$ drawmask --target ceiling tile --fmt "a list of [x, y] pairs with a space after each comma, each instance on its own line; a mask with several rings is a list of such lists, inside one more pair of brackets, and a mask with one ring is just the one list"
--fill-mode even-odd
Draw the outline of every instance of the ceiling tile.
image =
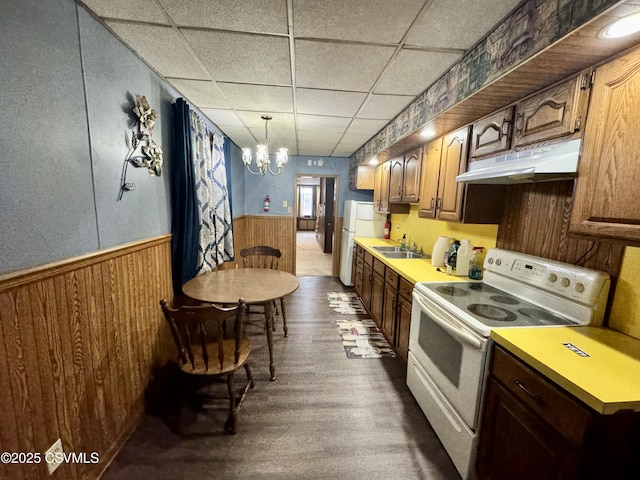
[[200, 108], [229, 108], [229, 105], [215, 84], [211, 81], [176, 79], [170, 79], [169, 80], [180, 92], [188, 100]]
[[471, 47], [511, 11], [522, 0], [489, 0], [480, 2], [476, 0], [458, 0], [454, 2], [443, 0], [434, 0], [418, 19], [411, 29], [406, 41], [407, 44], [441, 48], [458, 48], [467, 49]]
[[462, 53], [447, 53], [402, 49], [387, 70], [383, 73], [374, 89], [374, 93], [387, 94], [408, 94], [417, 95], [421, 93], [451, 67], [456, 61], [462, 57]]
[[297, 114], [297, 127], [301, 130], [313, 130], [343, 133], [351, 121], [351, 118], [326, 116], [320, 116]]
[[[272, 114], [273, 119], [268, 121], [268, 130], [270, 136], [273, 133], [284, 131], [288, 132], [294, 129], [294, 115], [291, 113], [280, 113], [276, 114]], [[265, 121], [261, 119], [262, 113], [239, 111], [237, 114], [247, 127], [251, 129], [256, 129], [259, 131], [258, 138], [264, 138]]]
[[319, 156], [329, 156], [335, 147], [335, 143], [309, 142], [298, 142], [298, 149], [299, 155]]
[[343, 136], [338, 145], [341, 147], [352, 148], [357, 149], [369, 140], [373, 135], [363, 134], [348, 134], [348, 133]]
[[169, 15], [178, 26], [189, 26], [240, 31], [286, 34], [288, 33], [287, 18], [287, 0], [261, 0], [257, 2], [253, 0], [219, 0], [213, 1], [191, 0], [160, 0]]
[[308, 89], [298, 88], [296, 89], [297, 111], [301, 113], [331, 116], [337, 116], [352, 117], [358, 110], [367, 96], [366, 93]]
[[398, 0], [391, 2], [387, 0], [329, 0], [322, 1], [312, 0], [295, 0], [293, 4], [294, 28], [297, 37], [305, 37], [324, 38], [379, 43], [399, 43], [422, 6], [425, 0]]
[[218, 126], [222, 129], [225, 127], [239, 127], [244, 129], [244, 125], [237, 115], [233, 110], [218, 109], [206, 108], [201, 108], [202, 112]]
[[286, 87], [242, 84], [228, 83], [221, 82], [218, 84], [233, 107], [238, 110], [245, 110], [260, 111], [265, 113], [270, 112], [293, 112], [293, 91], [292, 87]]
[[394, 47], [351, 44], [302, 40], [295, 40], [296, 68], [296, 82], [298, 87], [307, 87], [368, 92], [395, 51]]
[[323, 130], [306, 130], [298, 129], [298, 141], [303, 143], [307, 142], [330, 143], [336, 145], [341, 138], [343, 134], [340, 132], [334, 132]]
[[389, 120], [393, 118], [415, 98], [414, 96], [388, 95], [372, 95], [358, 115], [358, 118], [367, 119], [376, 119]]
[[385, 120], [357, 119], [354, 119], [348, 129], [346, 134], [365, 135], [372, 136], [382, 129], [389, 122]]
[[334, 150], [332, 154], [333, 157], [347, 157], [351, 156], [354, 152], [358, 150], [358, 148], [353, 148], [351, 147], [338, 145]]
[[130, 0], [111, 0], [106, 2], [103, 0], [83, 0], [84, 4], [97, 15], [104, 18], [133, 20], [170, 25], [167, 17], [163, 11], [154, 0], [137, 0], [133, 2]]
[[108, 26], [128, 45], [135, 51], [150, 65], [164, 77], [174, 77], [210, 80], [209, 76], [200, 66], [192, 55], [184, 41], [178, 33], [170, 27], [141, 24], [134, 24], [115, 22], [107, 22]]
[[289, 42], [287, 38], [248, 34], [227, 32], [180, 29], [185, 37], [210, 73], [217, 81], [262, 84], [272, 84], [291, 85]]

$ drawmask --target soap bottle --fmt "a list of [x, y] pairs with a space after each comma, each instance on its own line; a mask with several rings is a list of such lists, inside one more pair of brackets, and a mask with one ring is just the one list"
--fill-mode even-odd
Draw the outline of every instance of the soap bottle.
[[481, 280], [483, 276], [482, 271], [482, 265], [481, 256], [483, 251], [483, 247], [473, 247], [473, 254], [471, 259], [469, 262], [469, 278], [476, 280]]
[[446, 236], [439, 236], [434, 245], [432, 251], [431, 262], [433, 266], [438, 267], [444, 267], [444, 257], [445, 253], [449, 247], [450, 237]]
[[469, 240], [463, 239], [456, 253], [456, 265], [455, 267], [457, 276], [462, 276], [467, 277], [469, 273], [469, 265], [471, 260], [473, 256], [473, 246]]
[[401, 241], [401, 248], [404, 249], [406, 248], [406, 234], [403, 234]]

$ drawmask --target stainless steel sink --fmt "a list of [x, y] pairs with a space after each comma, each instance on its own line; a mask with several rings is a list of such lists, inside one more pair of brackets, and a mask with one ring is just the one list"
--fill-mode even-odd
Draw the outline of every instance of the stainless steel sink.
[[405, 252], [406, 250], [401, 248], [400, 246], [372, 246], [371, 248], [378, 251], [382, 253], [385, 252]]
[[425, 255], [416, 252], [406, 251], [391, 251], [387, 252], [381, 252], [383, 256], [387, 258], [400, 259], [408, 259], [425, 258]]

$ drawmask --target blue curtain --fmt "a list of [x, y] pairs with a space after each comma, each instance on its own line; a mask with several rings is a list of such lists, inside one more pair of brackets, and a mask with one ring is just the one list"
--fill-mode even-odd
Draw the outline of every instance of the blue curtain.
[[232, 218], [233, 218], [233, 207], [232, 200], [233, 196], [232, 193], [231, 170], [230, 166], [231, 158], [231, 140], [227, 137], [225, 137], [224, 140], [223, 152], [226, 163], [225, 164], [227, 181], [227, 185], [229, 206]]
[[173, 108], [174, 133], [175, 137], [174, 142], [175, 148], [173, 157], [170, 163], [172, 222], [172, 272], [174, 295], [182, 295], [182, 285], [187, 281], [195, 276], [197, 267], [199, 243], [199, 224], [193, 164], [192, 160], [193, 156], [190, 129], [188, 104], [182, 98], [178, 98]]

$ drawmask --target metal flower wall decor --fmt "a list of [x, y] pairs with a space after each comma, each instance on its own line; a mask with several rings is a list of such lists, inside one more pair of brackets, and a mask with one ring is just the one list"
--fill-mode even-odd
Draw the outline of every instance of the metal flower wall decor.
[[162, 149], [152, 138], [152, 133], [156, 118], [158, 117], [157, 111], [151, 108], [145, 96], [136, 95], [133, 111], [138, 120], [138, 129], [131, 132], [131, 137], [130, 142], [127, 134], [127, 143], [129, 147], [123, 168], [121, 188], [118, 200], [120, 200], [125, 191], [130, 191], [135, 189], [135, 184], [126, 182], [126, 171], [129, 164], [137, 168], [145, 167], [152, 176], [161, 176], [163, 163], [163, 153]]

